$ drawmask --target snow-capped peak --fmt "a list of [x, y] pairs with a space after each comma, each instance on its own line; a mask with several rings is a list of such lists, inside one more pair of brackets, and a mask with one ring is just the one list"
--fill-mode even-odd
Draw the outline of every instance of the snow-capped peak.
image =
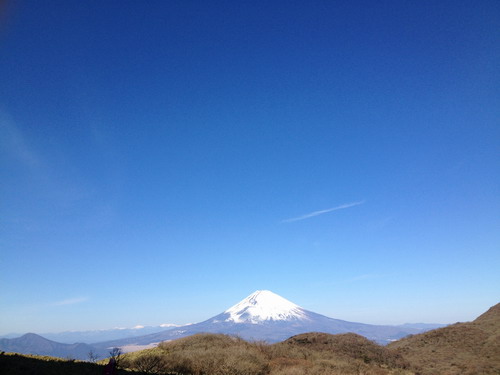
[[269, 320], [276, 321], [286, 321], [307, 319], [306, 313], [301, 307], [270, 291], [266, 290], [258, 290], [224, 312], [230, 316], [225, 321], [240, 323], [258, 323]]

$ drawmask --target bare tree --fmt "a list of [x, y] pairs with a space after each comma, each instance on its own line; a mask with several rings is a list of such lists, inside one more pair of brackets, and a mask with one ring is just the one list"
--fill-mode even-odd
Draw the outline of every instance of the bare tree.
[[146, 373], [157, 373], [162, 371], [164, 366], [163, 360], [161, 356], [157, 355], [142, 355], [133, 362], [134, 366], [140, 371]]
[[93, 363], [97, 362], [98, 358], [99, 360], [99, 355], [98, 355], [92, 350], [91, 349], [87, 355], [89, 361]]
[[115, 347], [109, 352], [110, 356], [110, 363], [111, 361], [115, 363], [116, 367], [118, 367], [120, 363], [121, 357], [123, 353], [121, 349], [117, 347]]

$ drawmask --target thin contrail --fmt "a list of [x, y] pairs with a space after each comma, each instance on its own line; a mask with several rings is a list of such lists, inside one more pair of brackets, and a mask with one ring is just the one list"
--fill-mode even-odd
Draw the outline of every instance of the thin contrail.
[[70, 305], [84, 302], [88, 300], [88, 297], [78, 297], [74, 298], [71, 298], [59, 301], [53, 303], [54, 306], [57, 306]]
[[327, 213], [334, 211], [352, 207], [355, 206], [365, 203], [365, 201], [357, 201], [359, 202], [354, 202], [345, 204], [331, 208], [317, 211], [315, 211], [311, 213], [297, 217], [286, 219], [282, 221], [282, 223], [293, 222], [302, 220], [306, 219]]

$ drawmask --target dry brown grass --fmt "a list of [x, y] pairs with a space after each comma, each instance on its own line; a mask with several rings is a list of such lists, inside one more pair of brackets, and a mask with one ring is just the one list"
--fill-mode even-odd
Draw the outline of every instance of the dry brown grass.
[[406, 368], [409, 364], [398, 354], [391, 351], [386, 348], [371, 341], [362, 336], [352, 333], [333, 335], [322, 333], [308, 333], [295, 336], [277, 345], [296, 346], [306, 348], [316, 352], [320, 352], [323, 356], [334, 357], [341, 357], [350, 360], [361, 360], [365, 363], [371, 363], [384, 366], [399, 368]]
[[[104, 365], [95, 363], [91, 363], [77, 360], [68, 360], [55, 357], [34, 355], [26, 355], [14, 353], [8, 353], [0, 352], [0, 374], [5, 375], [83, 375], [102, 375], [104, 372]], [[118, 369], [115, 375], [141, 375], [140, 372]]]
[[369, 375], [412, 374], [402, 359], [388, 350], [357, 335], [333, 335], [313, 333], [296, 336], [284, 342], [272, 345], [261, 342], [250, 343], [238, 338], [220, 334], [200, 334], [161, 344], [158, 348], [126, 354], [121, 363], [132, 369], [145, 371], [148, 367], [155, 373], [173, 373], [187, 375], [334, 375], [364, 374]]
[[474, 321], [469, 323], [457, 323], [453, 325], [403, 339], [389, 345], [390, 349], [395, 351], [412, 363], [414, 370], [423, 375], [439, 374], [446, 375], [500, 374], [500, 304], [497, 304]]

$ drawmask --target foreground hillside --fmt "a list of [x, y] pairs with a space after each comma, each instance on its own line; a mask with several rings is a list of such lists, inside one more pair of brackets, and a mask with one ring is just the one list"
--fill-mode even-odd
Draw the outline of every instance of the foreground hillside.
[[128, 368], [153, 373], [172, 373], [196, 375], [303, 375], [368, 374], [378, 375], [403, 374], [415, 374], [408, 370], [408, 364], [397, 354], [356, 334], [333, 335], [321, 333], [300, 334], [278, 344], [250, 343], [236, 337], [219, 334], [199, 334], [160, 344], [157, 348], [126, 354], [121, 361], [122, 365]]
[[[100, 364], [79, 361], [69, 360], [46, 356], [30, 355], [23, 355], [11, 353], [6, 353], [0, 352], [0, 374], [5, 375], [95, 375], [103, 375], [105, 366]], [[138, 375], [142, 373], [134, 371], [128, 371], [121, 369], [114, 375]]]
[[466, 323], [460, 323], [413, 336], [400, 340], [389, 345], [389, 349], [394, 350], [408, 360], [421, 375], [440, 374], [445, 375], [500, 374], [500, 304], [497, 304], [472, 322]]

